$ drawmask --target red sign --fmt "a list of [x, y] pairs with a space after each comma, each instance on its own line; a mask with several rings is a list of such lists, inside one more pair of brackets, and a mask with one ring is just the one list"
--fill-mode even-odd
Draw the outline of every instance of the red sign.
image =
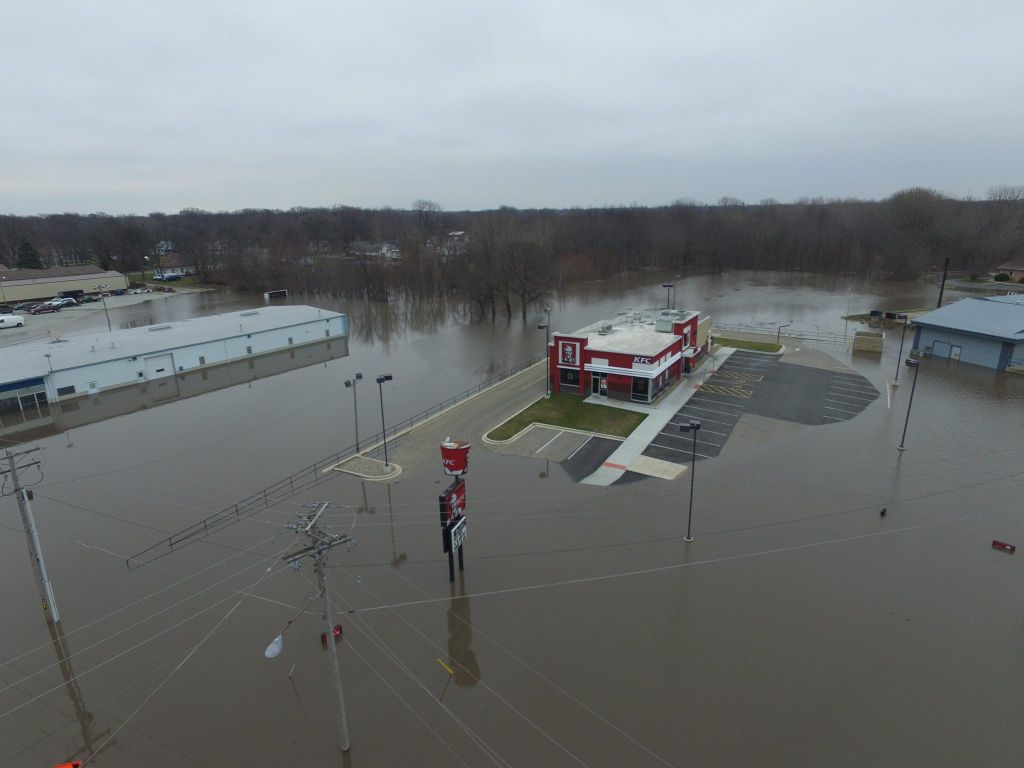
[[446, 526], [466, 513], [466, 484], [464, 478], [459, 478], [439, 497], [440, 517], [441, 525]]
[[449, 475], [460, 476], [466, 473], [468, 469], [468, 454], [470, 447], [470, 443], [463, 441], [446, 439], [440, 446], [442, 458], [443, 469], [445, 473]]

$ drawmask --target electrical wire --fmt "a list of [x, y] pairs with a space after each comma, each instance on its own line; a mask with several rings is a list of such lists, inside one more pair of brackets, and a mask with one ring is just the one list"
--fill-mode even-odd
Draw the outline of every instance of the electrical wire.
[[[84, 671], [77, 674], [55, 686], [11, 708], [0, 713], [0, 721], [38, 700], [53, 692], [64, 688], [73, 681], [77, 681], [97, 670], [159, 638], [215, 608], [233, 598], [242, 591], [236, 591], [170, 626], [151, 635], [145, 639], [128, 648], [121, 651]], [[288, 566], [282, 566], [270, 573], [271, 577], [286, 570]], [[266, 577], [265, 573], [257, 581], [252, 583], [247, 589], [251, 589]]]

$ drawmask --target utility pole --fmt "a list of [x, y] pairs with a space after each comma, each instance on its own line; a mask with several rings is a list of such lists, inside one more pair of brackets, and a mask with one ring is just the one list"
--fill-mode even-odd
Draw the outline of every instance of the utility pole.
[[337, 718], [340, 748], [342, 752], [349, 752], [350, 744], [336, 645], [334, 639], [330, 597], [326, 582], [325, 569], [329, 551], [334, 547], [341, 544], [350, 544], [353, 540], [350, 536], [326, 533], [319, 528], [318, 521], [323, 512], [330, 506], [330, 502], [316, 502], [313, 513], [300, 515], [298, 521], [290, 526], [310, 539], [310, 545], [282, 557], [284, 561], [297, 569], [304, 558], [313, 557], [315, 564], [314, 569], [317, 576], [317, 582], [323, 598], [323, 619], [333, 687], [338, 699]]
[[27, 540], [30, 559], [39, 589], [42, 607], [47, 616], [48, 621], [55, 625], [59, 624], [60, 618], [52, 586], [48, 576], [34, 519], [30, 504], [31, 492], [21, 487], [18, 475], [18, 470], [40, 465], [40, 461], [36, 459], [19, 467], [16, 460], [20, 456], [27, 456], [38, 452], [38, 447], [24, 451], [13, 453], [9, 450], [5, 451], [9, 469], [0, 470], [1, 475], [10, 474]]

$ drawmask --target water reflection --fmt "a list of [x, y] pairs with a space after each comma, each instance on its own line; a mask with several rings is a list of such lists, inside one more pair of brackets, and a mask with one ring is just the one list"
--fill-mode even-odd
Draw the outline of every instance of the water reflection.
[[27, 442], [64, 432], [68, 448], [74, 446], [68, 431], [85, 425], [245, 383], [251, 387], [254, 381], [289, 371], [347, 356], [348, 347], [346, 338], [333, 338], [259, 356], [166, 377], [61, 402], [50, 403], [48, 410], [43, 416], [34, 420], [29, 430], [18, 424], [10, 429], [0, 428], [0, 435], [11, 441]]
[[[388, 502], [390, 536], [392, 551], [392, 557], [391, 564], [396, 567], [407, 561], [407, 553], [398, 551], [396, 539], [393, 511], [392, 494], [391, 484], [389, 482], [386, 487]], [[365, 498], [365, 482], [363, 482], [364, 490], [364, 500]]]
[[448, 666], [453, 670], [455, 683], [460, 687], [473, 687], [480, 678], [480, 669], [472, 647], [472, 625], [470, 607], [470, 599], [466, 593], [464, 573], [459, 572], [458, 585], [452, 584], [450, 588], [451, 599], [447, 613], [448, 631]]
[[66, 691], [70, 700], [75, 717], [79, 725], [82, 742], [82, 747], [67, 757], [67, 761], [78, 760], [89, 761], [116, 743], [113, 739], [106, 741], [112, 731], [109, 727], [99, 732], [94, 732], [94, 723], [95, 717], [86, 704], [71, 663], [72, 654], [61, 624], [54, 625], [48, 621], [47, 625]]

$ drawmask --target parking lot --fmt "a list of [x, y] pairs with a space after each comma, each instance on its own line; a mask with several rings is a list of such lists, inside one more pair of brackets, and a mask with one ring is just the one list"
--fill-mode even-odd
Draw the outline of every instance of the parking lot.
[[[674, 416], [642, 454], [646, 456], [680, 464], [689, 462], [693, 450], [697, 459], [711, 459], [719, 454], [739, 420], [745, 413], [806, 425], [822, 425], [852, 419], [879, 397], [879, 392], [868, 380], [849, 369], [828, 370], [780, 362], [777, 357], [741, 351], [737, 351], [713, 374]], [[692, 433], [680, 430], [694, 419], [699, 420], [702, 427], [697, 431], [695, 452]]]

